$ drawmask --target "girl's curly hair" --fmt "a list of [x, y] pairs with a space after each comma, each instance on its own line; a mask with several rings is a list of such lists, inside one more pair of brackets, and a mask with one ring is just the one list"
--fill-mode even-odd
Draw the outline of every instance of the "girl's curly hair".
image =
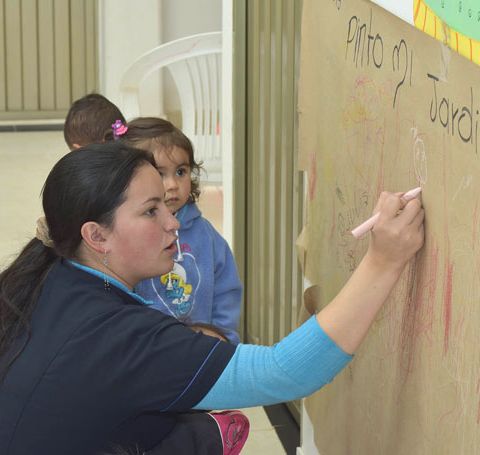
[[[121, 136], [120, 140], [130, 146], [137, 148], [146, 150], [152, 153], [159, 146], [167, 152], [171, 151], [173, 147], [177, 147], [183, 150], [187, 153], [192, 176], [191, 183], [190, 202], [196, 202], [200, 195], [199, 178], [203, 162], [195, 162], [193, 146], [190, 140], [182, 131], [167, 120], [155, 117], [140, 117], [133, 120], [127, 124], [128, 128], [127, 132]], [[104, 136], [106, 141], [113, 140], [113, 131], [109, 129]]]

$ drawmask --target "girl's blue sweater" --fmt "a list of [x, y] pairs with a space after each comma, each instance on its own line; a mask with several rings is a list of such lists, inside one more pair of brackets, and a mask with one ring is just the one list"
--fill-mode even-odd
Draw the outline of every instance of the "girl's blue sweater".
[[239, 344], [238, 327], [241, 308], [242, 287], [233, 255], [226, 241], [202, 215], [195, 203], [188, 203], [177, 212], [177, 218], [180, 222], [179, 241], [181, 248], [181, 260], [176, 261], [172, 273], [145, 280], [136, 285], [135, 291], [154, 308], [172, 316], [189, 325], [200, 322], [214, 325], [223, 331], [231, 343]]

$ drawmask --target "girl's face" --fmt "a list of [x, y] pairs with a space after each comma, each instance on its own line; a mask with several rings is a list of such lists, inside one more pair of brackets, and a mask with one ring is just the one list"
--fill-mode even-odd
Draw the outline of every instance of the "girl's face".
[[132, 287], [143, 279], [168, 273], [173, 267], [173, 257], [176, 252], [175, 240], [176, 240], [175, 230], [179, 228], [179, 224], [166, 207], [164, 198], [165, 192], [162, 180], [155, 168], [149, 164], [139, 167], [126, 192], [126, 199], [116, 210], [113, 225], [109, 231], [106, 246], [108, 261], [108, 267], [117, 279], [125, 283], [128, 287]]
[[154, 152], [156, 164], [158, 170], [163, 179], [163, 183], [165, 188], [165, 203], [172, 214], [174, 214], [189, 201], [191, 190], [191, 169], [189, 163], [189, 158], [186, 151], [177, 147], [172, 147], [171, 149], [157, 148]]

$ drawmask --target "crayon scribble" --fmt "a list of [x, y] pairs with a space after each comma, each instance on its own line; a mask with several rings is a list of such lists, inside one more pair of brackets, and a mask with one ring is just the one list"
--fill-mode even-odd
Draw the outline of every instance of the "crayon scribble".
[[426, 252], [417, 254], [414, 262], [408, 270], [408, 276], [405, 284], [407, 295], [406, 303], [403, 309], [401, 325], [399, 345], [400, 349], [400, 363], [404, 383], [409, 375], [413, 370], [416, 351], [417, 346], [422, 336], [431, 341], [431, 337], [434, 323], [434, 312], [438, 267], [438, 255], [439, 249], [437, 245], [433, 244]]
[[[443, 204], [444, 208], [443, 212], [444, 220], [444, 250], [445, 254], [444, 265], [443, 300], [443, 312], [444, 334], [444, 340], [443, 353], [445, 356], [448, 352], [451, 332], [452, 312], [453, 273], [454, 267], [450, 259], [450, 242], [449, 238], [448, 211], [447, 203], [448, 199], [447, 178], [447, 167], [450, 168], [449, 163], [444, 159], [443, 166], [443, 193]], [[444, 146], [445, 148], [445, 137], [443, 137]]]
[[476, 248], [477, 239], [478, 219], [478, 198], [475, 203], [474, 214], [473, 212], [472, 223], [472, 248], [474, 252]]
[[427, 160], [424, 141], [423, 140], [418, 133], [418, 129], [414, 125], [411, 129], [413, 136], [413, 154], [415, 175], [417, 180], [420, 185], [424, 185], [427, 181]]
[[345, 107], [343, 110], [343, 126], [348, 129], [352, 125], [361, 124], [365, 122], [376, 122], [383, 118], [383, 108], [382, 101], [383, 95], [381, 89], [374, 80], [365, 76], [359, 76], [355, 81], [352, 95], [348, 99]]
[[438, 246], [434, 244], [431, 249], [429, 256], [428, 284], [428, 303], [426, 316], [426, 321], [428, 332], [429, 334], [433, 326], [433, 320], [435, 299], [437, 287], [438, 258], [439, 250]]
[[418, 320], [417, 315], [424, 299], [423, 292], [423, 288], [419, 286], [416, 280], [417, 271], [421, 274], [421, 268], [417, 268], [416, 259], [414, 264], [410, 266], [408, 270], [407, 287], [407, 298], [402, 316], [402, 324], [400, 334], [400, 362], [404, 376], [402, 381], [406, 381], [413, 368], [413, 361], [415, 356], [416, 346], [416, 325]]
[[444, 287], [444, 305], [443, 309], [444, 331], [444, 355], [448, 352], [450, 337], [451, 326], [452, 318], [452, 301], [453, 279], [454, 264], [447, 259], [446, 258], [445, 264]]
[[452, 201], [455, 201], [459, 194], [462, 190], [466, 189], [471, 186], [473, 178], [472, 175], [466, 175], [468, 176], [463, 176], [463, 177], [459, 185], [457, 190], [454, 195], [452, 199]]

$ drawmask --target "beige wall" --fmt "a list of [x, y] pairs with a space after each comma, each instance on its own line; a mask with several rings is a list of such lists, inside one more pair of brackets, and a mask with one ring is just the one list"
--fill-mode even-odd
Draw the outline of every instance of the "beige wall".
[[[122, 74], [139, 56], [160, 44], [186, 36], [198, 33], [221, 30], [221, 0], [140, 0], [133, 2], [129, 0], [99, 0], [99, 35], [100, 57], [100, 90], [105, 96], [122, 106], [118, 91]], [[175, 87], [167, 72], [155, 72], [146, 78], [140, 89], [140, 115], [149, 115], [162, 116], [166, 113], [179, 111], [179, 103]]]
[[1, 184], [0, 199], [1, 214], [0, 219], [0, 269], [4, 267], [34, 235], [35, 231], [36, 221], [42, 212], [40, 194], [44, 182], [49, 172], [58, 159], [68, 151], [61, 132], [36, 132], [8, 133], [2, 132], [0, 136], [0, 180]]
[[[201, 33], [217, 31], [221, 31], [222, 27], [222, 0], [163, 0], [161, 13], [162, 41], [167, 42], [191, 35]], [[169, 114], [173, 122], [178, 122], [179, 101], [174, 84], [168, 71], [164, 71], [164, 89], [163, 89], [165, 108], [165, 112]]]
[[[121, 100], [119, 94], [120, 81], [125, 71], [139, 56], [162, 43], [161, 22], [161, 10], [162, 2], [155, 0], [137, 0], [133, 2], [129, 0], [99, 0], [99, 47], [100, 63], [99, 67], [100, 75], [100, 92], [117, 104], [121, 109]], [[143, 82], [140, 91], [140, 97], [141, 115], [150, 115], [159, 116], [163, 115], [163, 100], [161, 88], [161, 78], [159, 73], [154, 73]]]
[[0, 120], [11, 121], [22, 121], [36, 119], [58, 119], [64, 116], [72, 101], [97, 88], [96, 0], [75, 1], [71, 0], [44, 0], [40, 2], [33, 0], [14, 1], [0, 0], [0, 99]]

